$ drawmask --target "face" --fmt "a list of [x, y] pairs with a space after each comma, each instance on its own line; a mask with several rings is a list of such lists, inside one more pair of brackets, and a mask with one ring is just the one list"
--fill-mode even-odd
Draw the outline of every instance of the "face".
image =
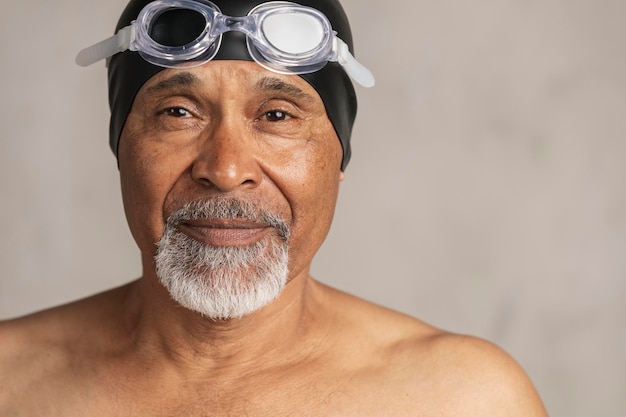
[[[147, 275], [154, 269], [152, 260], [156, 253], [156, 243], [162, 238], [167, 220], [175, 212], [188, 204], [203, 201], [238, 201], [281, 218], [289, 229], [288, 254], [289, 279], [307, 274], [313, 256], [326, 236], [331, 223], [342, 173], [340, 169], [342, 155], [341, 146], [320, 98], [314, 89], [300, 77], [269, 72], [251, 61], [213, 61], [192, 69], [168, 69], [157, 74], [142, 87], [135, 100], [120, 141], [119, 160], [124, 205], [131, 231], [141, 250]], [[280, 235], [279, 227], [268, 227], [267, 222], [254, 220], [221, 221], [205, 219], [175, 224], [176, 230], [194, 241], [214, 247], [246, 248]]]

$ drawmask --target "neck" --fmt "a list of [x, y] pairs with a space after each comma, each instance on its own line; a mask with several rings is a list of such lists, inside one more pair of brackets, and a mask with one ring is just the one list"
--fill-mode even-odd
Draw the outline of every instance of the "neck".
[[180, 306], [172, 299], [153, 273], [147, 273], [135, 284], [128, 302], [127, 316], [133, 342], [132, 346], [140, 355], [147, 355], [151, 363], [160, 363], [176, 367], [179, 372], [211, 372], [238, 373], [242, 368], [267, 367], [290, 363], [310, 354], [321, 341], [324, 332], [320, 324], [327, 322], [320, 319], [319, 297], [316, 284], [306, 270], [289, 282], [278, 299], [260, 310], [240, 319], [220, 320], [209, 319]]

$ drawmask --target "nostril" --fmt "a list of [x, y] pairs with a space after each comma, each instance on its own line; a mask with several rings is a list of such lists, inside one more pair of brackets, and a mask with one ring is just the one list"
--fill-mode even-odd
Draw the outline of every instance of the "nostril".
[[200, 178], [196, 178], [196, 182], [197, 182], [204, 186], [211, 186], [212, 184], [210, 180], [206, 178], [202, 177], [198, 177]]

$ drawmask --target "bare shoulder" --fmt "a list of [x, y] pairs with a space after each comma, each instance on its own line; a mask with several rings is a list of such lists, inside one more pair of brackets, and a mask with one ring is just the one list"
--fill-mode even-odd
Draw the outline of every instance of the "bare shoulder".
[[487, 341], [474, 337], [441, 332], [441, 334], [426, 342], [414, 341], [411, 348], [413, 357], [418, 357], [426, 352], [427, 362], [417, 360], [416, 369], [425, 372], [432, 372], [432, 380], [445, 396], [441, 397], [441, 408], [445, 407], [450, 411], [450, 415], [476, 416], [480, 415], [503, 416], [547, 416], [546, 411], [532, 383], [524, 371], [512, 357], [499, 347]]
[[[114, 317], [113, 313], [119, 309], [119, 305], [124, 299], [124, 295], [130, 287], [130, 283], [127, 285], [100, 293], [83, 299], [20, 317], [0, 322], [0, 339], [4, 343], [0, 343], [0, 352], [8, 350], [16, 343], [22, 344], [26, 340], [36, 345], [66, 338], [74, 334], [79, 334], [87, 328], [98, 328], [99, 323], [93, 320], [103, 317]], [[20, 350], [26, 347], [21, 345]]]
[[[499, 347], [487, 341], [474, 337], [449, 333], [406, 315], [330, 289], [330, 296], [344, 307], [341, 316], [352, 344], [349, 349], [363, 363], [370, 363], [364, 374], [376, 376], [378, 389], [383, 391], [376, 398], [393, 398], [393, 405], [385, 405], [386, 415], [414, 415], [410, 412], [420, 409], [419, 415], [456, 416], [517, 416], [542, 417], [547, 415], [539, 397], [527, 375], [514, 359]], [[394, 414], [388, 413], [391, 408], [395, 410]]]
[[103, 337], [110, 337], [110, 332], [103, 331], [107, 324], [105, 317], [114, 317], [115, 301], [120, 299], [122, 288], [113, 290], [82, 300], [10, 320], [0, 322], [0, 415], [11, 404], [27, 401], [31, 395], [42, 395], [42, 388], [62, 382], [71, 370], [72, 364], [78, 357], [77, 353], [98, 345]]
[[37, 386], [43, 386], [57, 375], [57, 371], [67, 367], [68, 355], [61, 354], [65, 349], [62, 342], [65, 337], [63, 314], [65, 307], [60, 307], [1, 322], [0, 323], [0, 414], [12, 415], [23, 408], [28, 401], [30, 393], [40, 396]]
[[111, 328], [112, 323], [118, 318], [121, 304], [125, 299], [125, 295], [130, 287], [129, 284], [87, 298], [13, 319], [0, 322], [0, 361], [4, 358], [61, 345], [69, 346], [77, 340], [83, 340], [91, 334], [101, 333], [105, 328]]

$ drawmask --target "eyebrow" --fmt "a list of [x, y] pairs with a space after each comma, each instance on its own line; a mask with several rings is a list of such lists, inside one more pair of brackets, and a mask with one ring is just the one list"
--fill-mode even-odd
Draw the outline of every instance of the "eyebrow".
[[157, 93], [165, 90], [169, 90], [184, 87], [189, 87], [196, 86], [200, 83], [200, 79], [192, 73], [186, 72], [182, 72], [176, 74], [161, 81], [154, 85], [147, 88], [147, 93]]
[[[254, 88], [259, 91], [274, 92], [278, 92], [290, 96], [308, 101], [314, 101], [315, 98], [298, 87], [292, 84], [275, 77], [264, 77], [255, 84]], [[156, 84], [147, 88], [147, 93], [153, 94], [168, 90], [184, 87], [193, 87], [201, 84], [201, 80], [194, 74], [187, 72], [181, 72], [162, 80]]]
[[264, 77], [255, 84], [255, 89], [260, 91], [275, 92], [283, 93], [283, 94], [308, 101], [315, 101], [314, 97], [304, 91], [296, 86], [292, 84], [286, 82], [280, 79], [272, 77]]

